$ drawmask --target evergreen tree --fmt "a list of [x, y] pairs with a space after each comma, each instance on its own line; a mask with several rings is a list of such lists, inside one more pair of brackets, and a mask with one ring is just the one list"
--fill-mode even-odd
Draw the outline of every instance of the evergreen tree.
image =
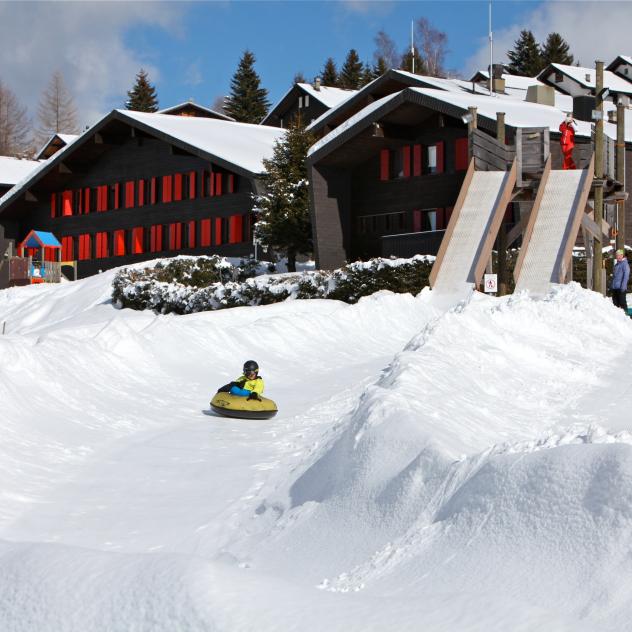
[[31, 157], [33, 150], [29, 137], [30, 125], [26, 107], [21, 105], [13, 92], [0, 80], [0, 156]]
[[48, 85], [42, 94], [38, 110], [39, 126], [37, 132], [37, 140], [41, 143], [45, 143], [54, 133], [79, 134], [79, 128], [77, 120], [77, 113], [72, 96], [67, 89], [61, 71], [54, 72]]
[[384, 58], [379, 55], [373, 68], [373, 74], [374, 78], [378, 78], [387, 72], [389, 68]]
[[522, 30], [518, 39], [515, 43], [514, 49], [507, 52], [507, 55], [510, 61], [509, 68], [509, 74], [518, 75], [533, 77], [539, 73], [544, 67], [540, 48], [530, 30]]
[[360, 80], [360, 88], [370, 83], [376, 78], [373, 72], [373, 70], [370, 64], [366, 63], [363, 68]]
[[135, 77], [135, 83], [131, 90], [127, 92], [128, 99], [125, 104], [126, 109], [135, 111], [146, 112], [155, 112], [159, 109], [158, 104], [158, 100], [155, 88], [149, 81], [148, 74], [142, 67]]
[[416, 48], [414, 50], [414, 56], [410, 49], [403, 53], [400, 68], [402, 70], [413, 72], [413, 66], [412, 62], [414, 57], [414, 73], [420, 75], [427, 75], [427, 70], [426, 65], [420, 56]]
[[338, 72], [334, 61], [330, 56], [327, 60], [324, 66], [323, 70], [321, 74], [321, 85], [331, 87], [338, 87]]
[[355, 49], [350, 49], [340, 73], [338, 81], [338, 87], [345, 89], [358, 89], [361, 85], [361, 80], [363, 69], [363, 65]]
[[569, 53], [569, 45], [562, 37], [559, 33], [553, 32], [548, 35], [541, 52], [543, 67], [545, 67], [549, 64], [556, 63], [567, 65], [572, 65], [575, 57]]
[[260, 87], [260, 79], [254, 68], [255, 58], [253, 53], [246, 50], [231, 81], [231, 92], [226, 101], [225, 112], [239, 122], [258, 124], [268, 113], [270, 103], [267, 98], [268, 93], [266, 89]]
[[256, 197], [255, 209], [258, 214], [258, 220], [255, 226], [255, 236], [265, 245], [286, 255], [288, 263], [288, 271], [296, 271], [296, 258], [298, 254], [309, 254], [312, 250], [312, 235], [309, 208], [309, 195], [306, 162], [308, 149], [315, 142], [315, 138], [305, 130], [301, 120], [298, 116], [289, 126], [284, 137], [275, 143], [272, 159], [264, 161], [266, 172], [262, 179], [266, 190], [266, 194]]

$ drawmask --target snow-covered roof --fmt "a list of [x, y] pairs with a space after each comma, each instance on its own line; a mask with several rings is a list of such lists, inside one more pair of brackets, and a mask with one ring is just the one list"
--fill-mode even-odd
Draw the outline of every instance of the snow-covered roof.
[[189, 107], [193, 108], [210, 115], [223, 120], [234, 121], [233, 118], [225, 114], [193, 102], [194, 101], [188, 101], [160, 110], [156, 113], [163, 114], [170, 114], [175, 111]]
[[145, 113], [126, 110], [117, 110], [118, 116], [129, 119], [239, 167], [254, 174], [258, 174], [264, 172], [263, 159], [271, 159], [275, 142], [283, 137], [285, 130], [275, 127], [241, 123], [201, 117], [183, 117], [154, 113]]
[[80, 136], [76, 134], [72, 134], [54, 133], [45, 143], [42, 147], [36, 154], [36, 159], [46, 159], [55, 152], [53, 150], [49, 156], [45, 155], [48, 149], [53, 145], [56, 147], [62, 147], [75, 141]]
[[[505, 81], [505, 87], [513, 89], [526, 91], [530, 85], [543, 85], [541, 81], [536, 77], [529, 77], [504, 73], [503, 73], [500, 78]], [[489, 72], [486, 70], [481, 70], [476, 73], [489, 81]]]
[[29, 160], [5, 156], [0, 156], [0, 185], [7, 186], [13, 186], [35, 170], [41, 164], [37, 161]]
[[[433, 100], [439, 109], [441, 102], [466, 114], [469, 107], [476, 107], [478, 116], [495, 122], [497, 112], [504, 112], [506, 125], [516, 128], [547, 127], [553, 132], [558, 132], [560, 123], [564, 120], [567, 111], [556, 107], [524, 101], [502, 95], [488, 95], [412, 87], [377, 100], [358, 112], [314, 144], [309, 151], [310, 156], [325, 147], [344, 132], [356, 126], [362, 127], [365, 120], [376, 110], [384, 106], [404, 93], [414, 93], [428, 97], [427, 106], [432, 107]], [[583, 121], [576, 121], [576, 136], [591, 138], [591, 123]], [[605, 122], [604, 133], [611, 138], [616, 139], [616, 124]], [[628, 122], [631, 117], [626, 117], [626, 131], [625, 138], [627, 142], [632, 142], [632, 121]]]
[[[589, 68], [552, 63], [538, 75], [538, 79], [547, 79], [552, 73], [557, 71], [565, 74], [580, 85], [586, 88], [594, 89], [596, 80], [596, 70], [593, 68]], [[620, 76], [608, 70], [604, 70], [603, 77], [603, 82], [604, 86], [614, 91], [628, 94], [632, 94], [632, 83]]]
[[340, 103], [344, 101], [357, 92], [356, 90], [348, 90], [334, 87], [322, 86], [317, 90], [311, 83], [297, 83], [298, 86], [311, 96], [319, 101], [329, 108], [335, 107]]

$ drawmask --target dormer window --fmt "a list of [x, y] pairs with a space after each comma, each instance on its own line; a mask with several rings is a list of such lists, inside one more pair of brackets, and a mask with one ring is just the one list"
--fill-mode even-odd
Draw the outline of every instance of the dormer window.
[[592, 81], [591, 80], [591, 75], [588, 73], [586, 73], [585, 76], [585, 80], [588, 82]]
[[305, 108], [309, 107], [309, 95], [305, 95], [304, 98], [304, 106]]
[[563, 81], [563, 74], [560, 72], [556, 71], [555, 74], [555, 82], [558, 83], [562, 83]]

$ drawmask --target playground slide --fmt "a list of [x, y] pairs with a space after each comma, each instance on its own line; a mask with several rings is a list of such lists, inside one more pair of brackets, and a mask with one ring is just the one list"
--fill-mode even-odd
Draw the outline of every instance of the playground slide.
[[516, 178], [516, 167], [515, 160], [510, 171], [474, 171], [474, 161], [471, 162], [430, 275], [430, 284], [434, 291], [464, 297], [480, 282], [507, 206], [510, 201]]
[[523, 239], [522, 247], [514, 271], [516, 282], [515, 291], [528, 290], [531, 294], [538, 295], [546, 294], [552, 283], [561, 283], [565, 282], [572, 255], [572, 249], [575, 243], [590, 190], [593, 176], [593, 158], [585, 170], [550, 170], [550, 158], [545, 167]]

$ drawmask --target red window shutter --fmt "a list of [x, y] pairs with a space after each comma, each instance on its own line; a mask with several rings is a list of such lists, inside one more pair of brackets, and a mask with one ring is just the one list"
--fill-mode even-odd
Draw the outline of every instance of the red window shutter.
[[196, 199], [196, 172], [192, 170], [189, 174], [189, 199]]
[[215, 195], [215, 175], [212, 171], [207, 174], [208, 176], [208, 195], [212, 197], [213, 196]]
[[77, 204], [78, 208], [77, 209], [79, 215], [83, 214], [83, 191], [84, 190], [80, 189], [76, 191], [77, 195]]
[[62, 191], [62, 216], [72, 216], [72, 191]]
[[467, 170], [468, 166], [468, 138], [458, 138], [455, 142], [455, 170], [458, 171]]
[[420, 232], [422, 227], [422, 211], [420, 210], [414, 210], [413, 213], [413, 232]]
[[106, 184], [101, 186], [97, 187], [97, 211], [101, 212], [107, 210], [107, 197], [108, 189]]
[[169, 250], [177, 250], [181, 249], [182, 245], [182, 223], [171, 223], [169, 231]]
[[243, 222], [242, 215], [235, 215], [230, 217], [229, 224], [229, 243], [238, 243], [242, 241]]
[[114, 233], [114, 256], [125, 256], [125, 230], [115, 230]]
[[437, 163], [436, 170], [437, 173], [444, 173], [444, 154], [445, 156], [444, 147], [444, 141], [438, 141], [436, 144], [436, 159]]
[[234, 191], [234, 176], [233, 174], [229, 174], [228, 177], [228, 193], [233, 193]]
[[72, 261], [74, 258], [73, 239], [71, 236], [62, 237], [62, 261]]
[[211, 245], [211, 219], [205, 219], [201, 220], [200, 227], [200, 247], [207, 247]]
[[108, 257], [107, 238], [107, 232], [100, 232], [96, 234], [96, 258], [104, 258]]
[[150, 202], [152, 205], [157, 203], [157, 181], [156, 177], [152, 177], [151, 179], [150, 186]]
[[189, 248], [195, 248], [196, 244], [196, 224], [195, 220], [188, 221], [188, 244], [187, 244]]
[[135, 185], [134, 181], [129, 181], [125, 183], [125, 208], [133, 208], [135, 205], [134, 195], [135, 193]]
[[222, 173], [215, 173], [215, 195], [220, 196], [222, 195]]
[[89, 214], [91, 209], [90, 207], [91, 193], [90, 188], [85, 188], [83, 192], [83, 210], [84, 214]]
[[403, 176], [407, 178], [411, 175], [411, 146], [405, 146], [402, 148], [403, 170]]
[[163, 225], [152, 225], [150, 231], [150, 248], [151, 252], [157, 252], [162, 251], [163, 247], [162, 246]]
[[167, 203], [172, 202], [172, 191], [173, 179], [171, 175], [167, 175], [162, 177], [162, 184], [163, 188], [162, 195], [162, 202]]
[[84, 234], [79, 236], [79, 260], [85, 260], [90, 259], [91, 253], [91, 238], [89, 234]]
[[174, 193], [173, 197], [175, 201], [182, 201], [182, 174], [175, 174], [174, 179]]
[[115, 183], [113, 186], [113, 196], [114, 200], [113, 203], [113, 207], [115, 210], [120, 208], [121, 204], [120, 203], [120, 187], [119, 183]]
[[51, 218], [55, 218], [57, 215], [57, 196], [55, 193], [51, 194], [50, 203], [50, 214]]
[[143, 253], [143, 227], [134, 227], [132, 230], [132, 254], [139, 254]]
[[390, 153], [388, 149], [384, 149], [380, 151], [380, 180], [385, 181], [389, 180], [389, 165]]
[[137, 184], [138, 194], [138, 206], [143, 206], [145, 203], [145, 181], [141, 179], [142, 180], [139, 180]]
[[222, 236], [222, 222], [221, 218], [216, 218], [215, 221], [215, 245], [221, 245], [222, 241], [221, 242]]
[[413, 147], [413, 176], [418, 176], [422, 175], [422, 146], [419, 144], [415, 144]]

